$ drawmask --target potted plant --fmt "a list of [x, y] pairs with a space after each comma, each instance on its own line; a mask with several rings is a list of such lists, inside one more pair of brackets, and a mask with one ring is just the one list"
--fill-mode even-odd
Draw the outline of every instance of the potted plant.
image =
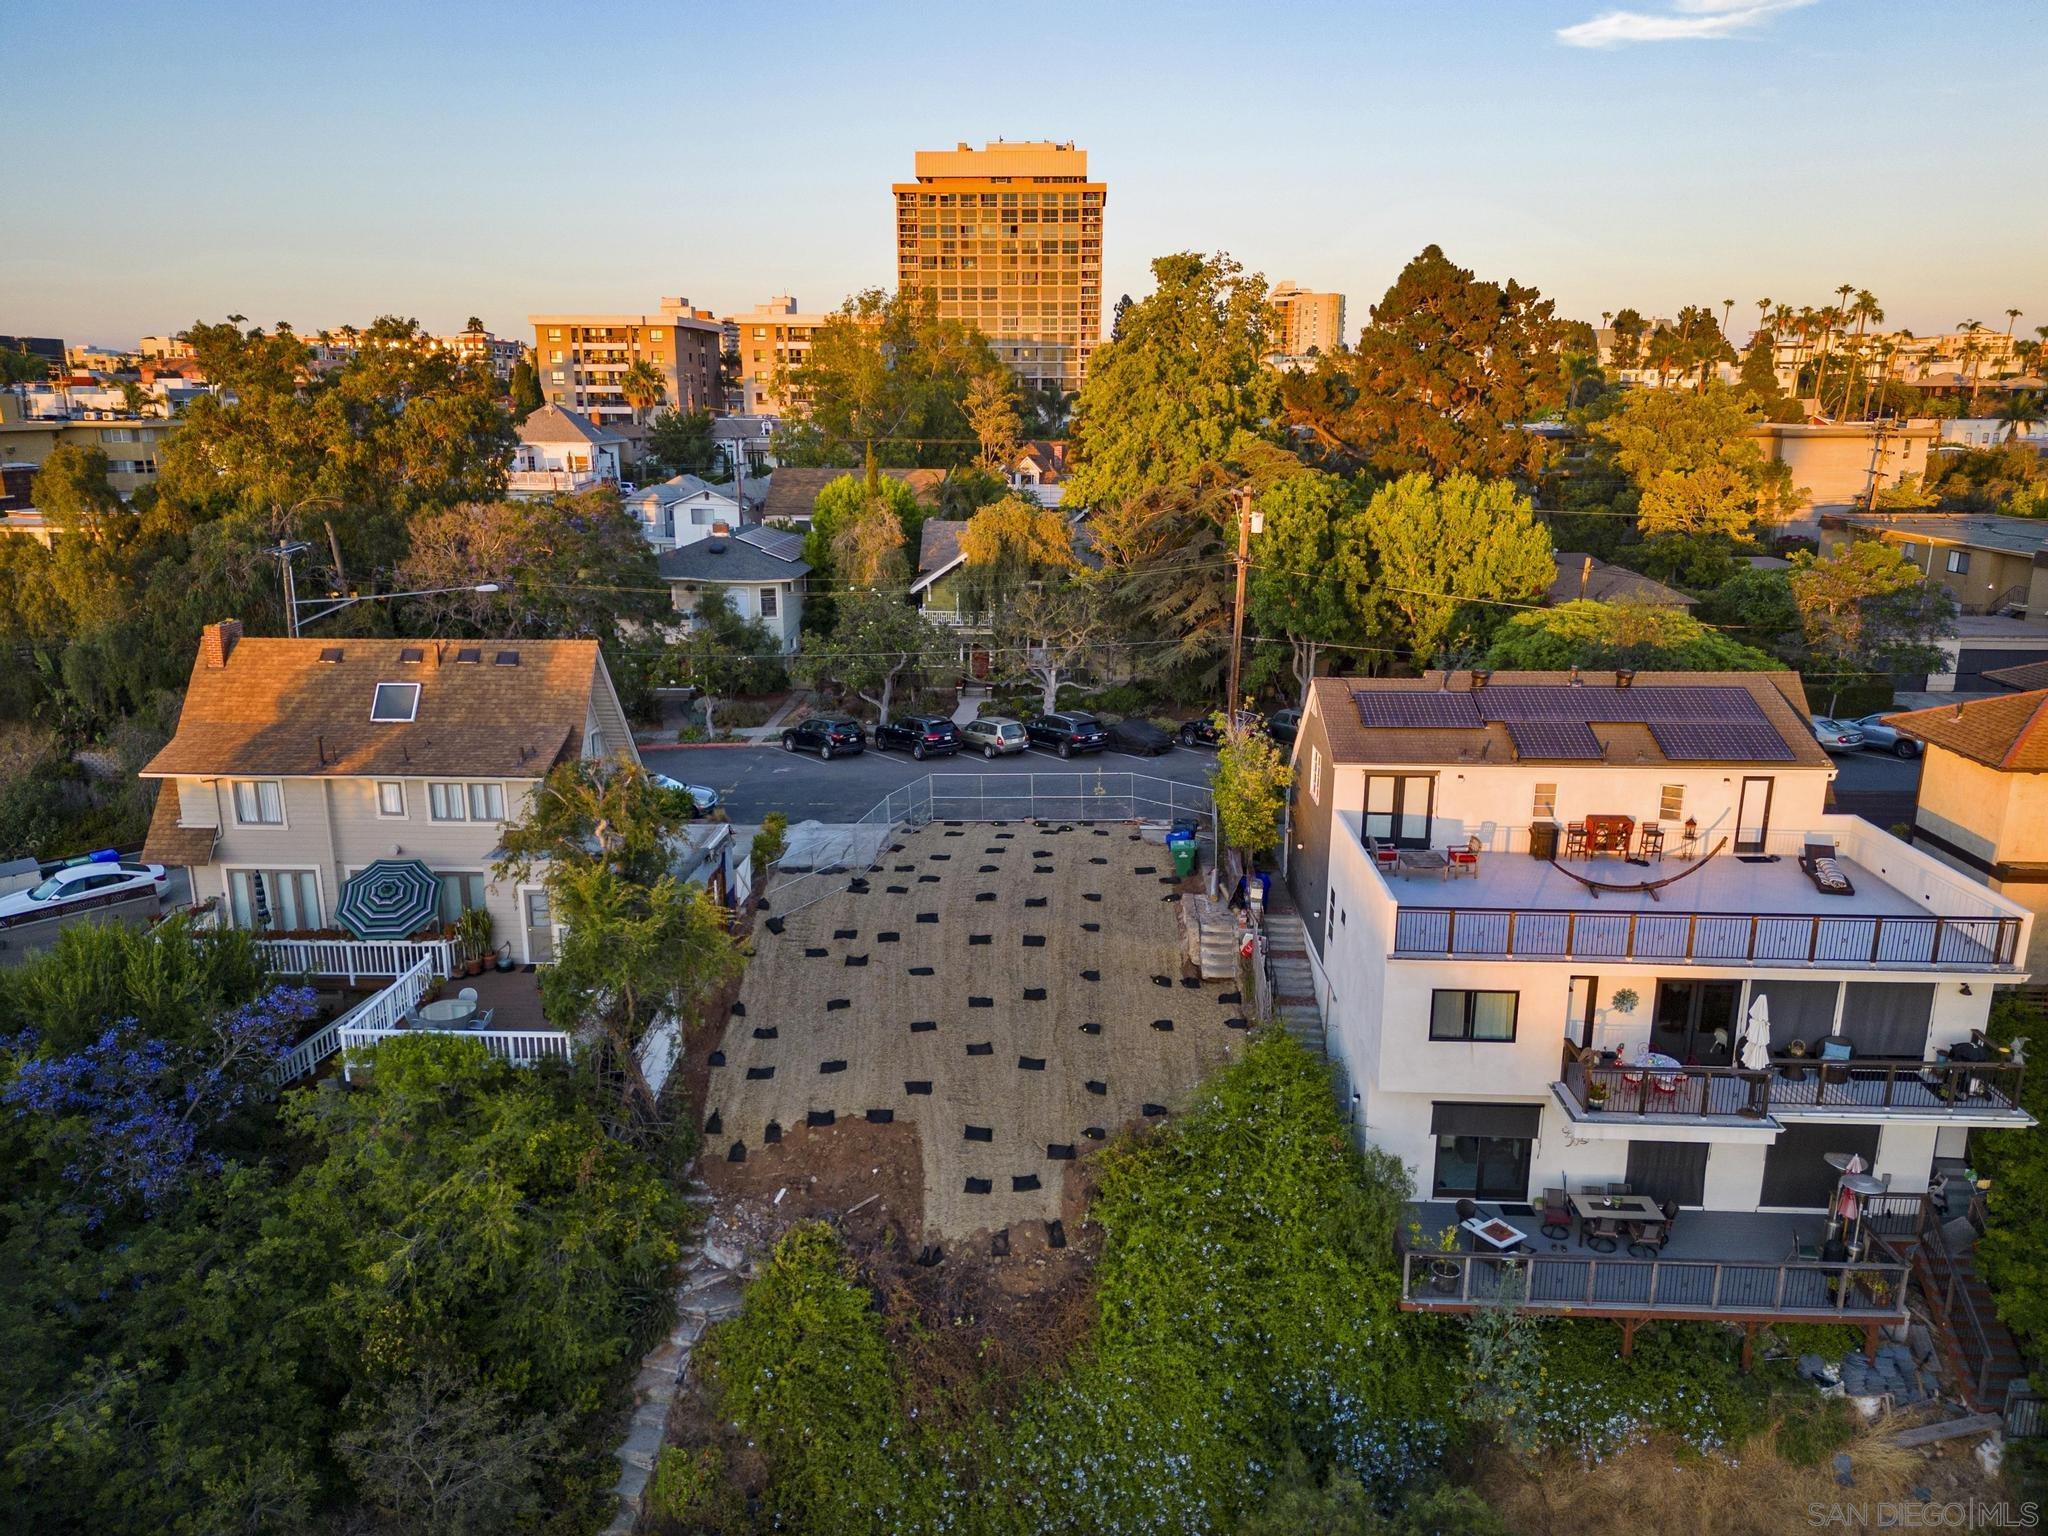
[[1604, 1107], [1610, 1095], [1610, 1086], [1606, 1081], [1597, 1079], [1586, 1083], [1586, 1097], [1589, 1107], [1596, 1108]]
[[1428, 1284], [1432, 1292], [1444, 1295], [1456, 1294], [1463, 1267], [1450, 1256], [1457, 1252], [1458, 1241], [1455, 1227], [1442, 1228], [1431, 1239], [1425, 1239], [1419, 1222], [1411, 1221], [1409, 1227], [1411, 1250], [1432, 1254], [1427, 1266]]
[[473, 976], [481, 973], [484, 965], [484, 955], [489, 952], [493, 926], [493, 921], [487, 909], [475, 906], [462, 912], [455, 925], [455, 934], [460, 943], [460, 952], [464, 957], [464, 974]]

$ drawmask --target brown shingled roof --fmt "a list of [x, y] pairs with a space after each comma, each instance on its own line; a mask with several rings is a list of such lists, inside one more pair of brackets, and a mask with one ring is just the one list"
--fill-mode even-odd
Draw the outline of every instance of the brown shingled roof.
[[1888, 715], [1885, 722], [1919, 740], [2002, 771], [2015, 772], [2048, 772], [2048, 689]]
[[[767, 494], [759, 512], [764, 521], [810, 518], [818, 492], [831, 481], [850, 475], [859, 476], [861, 470], [829, 467], [781, 466], [771, 472]], [[930, 501], [945, 475], [944, 470], [885, 468], [879, 473], [909, 485], [921, 500]]]
[[210, 863], [219, 830], [213, 826], [185, 827], [179, 824], [180, 799], [177, 787], [173, 782], [160, 785], [142, 852], [143, 861], [175, 867], [198, 868]]
[[2031, 691], [2048, 687], [2048, 661], [2036, 661], [1982, 672], [1983, 680], [2017, 692]]
[[[223, 665], [212, 664], [218, 627], [210, 627], [192, 671], [176, 735], [140, 774], [157, 777], [247, 774], [326, 776], [457, 774], [539, 779], [555, 762], [582, 755], [584, 729], [602, 663], [593, 640], [529, 640], [469, 642], [347, 638], [338, 640], [247, 637], [232, 640]], [[379, 683], [417, 683], [420, 691], [412, 721], [372, 722], [373, 693]]]
[[[1371, 690], [1434, 692], [1446, 686], [1443, 673], [1433, 672], [1414, 678], [1317, 678], [1311, 693], [1324, 722], [1335, 762], [1413, 764], [1516, 761], [1508, 729], [1496, 723], [1475, 728], [1367, 727], [1353, 699], [1354, 692]], [[1826, 766], [1829, 760], [1813, 737], [1808, 704], [1800, 678], [1793, 672], [1638, 672], [1633, 677], [1634, 686], [1735, 687], [1748, 691], [1790, 752], [1793, 765]], [[1607, 764], [1657, 764], [1669, 761], [1650, 732], [1638, 725], [1604, 722], [1591, 724]], [[1570, 671], [1493, 671], [1487, 686], [1520, 684], [1561, 685], [1572, 682]], [[1615, 686], [1615, 672], [1586, 670], [1577, 675], [1588, 694]], [[1472, 673], [1460, 671], [1449, 674], [1447, 685], [1452, 692], [1470, 692]]]

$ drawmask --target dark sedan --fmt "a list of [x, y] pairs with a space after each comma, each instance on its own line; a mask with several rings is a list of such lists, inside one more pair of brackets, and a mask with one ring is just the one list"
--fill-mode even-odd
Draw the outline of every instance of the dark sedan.
[[1171, 750], [1174, 744], [1174, 737], [1163, 729], [1147, 720], [1131, 717], [1119, 721], [1109, 727], [1109, 745], [1118, 751], [1141, 756], [1153, 756], [1163, 754]]
[[1081, 753], [1102, 751], [1109, 741], [1109, 734], [1094, 716], [1080, 712], [1044, 713], [1027, 722], [1026, 731], [1031, 745], [1055, 751], [1063, 759]]
[[914, 759], [921, 760], [934, 755], [950, 755], [959, 752], [961, 741], [958, 728], [950, 718], [941, 716], [913, 715], [878, 725], [873, 732], [872, 744], [878, 751], [894, 747], [907, 750]]
[[[1264, 718], [1251, 714], [1240, 718], [1255, 722], [1282, 747], [1291, 747], [1299, 729], [1300, 711], [1293, 709], [1281, 709]], [[1182, 745], [1215, 747], [1221, 744], [1222, 736], [1213, 714], [1185, 721], [1180, 725], [1177, 733]]]
[[835, 756], [860, 754], [866, 746], [865, 731], [858, 721], [845, 716], [823, 715], [811, 717], [782, 733], [782, 745], [786, 751], [816, 751], [822, 760], [829, 760]]

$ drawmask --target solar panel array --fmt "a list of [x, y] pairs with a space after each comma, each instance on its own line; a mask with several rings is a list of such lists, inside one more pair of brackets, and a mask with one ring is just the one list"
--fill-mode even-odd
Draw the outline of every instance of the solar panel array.
[[1500, 684], [1471, 692], [1358, 690], [1354, 695], [1363, 725], [1375, 728], [1482, 729], [1488, 722], [1506, 724], [1519, 757], [1599, 761], [1603, 748], [1589, 727], [1592, 723], [1645, 725], [1663, 753], [1670, 759], [1720, 762], [1789, 761], [1795, 755], [1747, 688], [1722, 685], [1648, 685], [1625, 688], [1561, 684]]

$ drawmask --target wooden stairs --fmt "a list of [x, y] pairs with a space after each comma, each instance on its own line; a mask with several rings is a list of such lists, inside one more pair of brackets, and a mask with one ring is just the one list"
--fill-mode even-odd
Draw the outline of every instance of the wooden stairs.
[[1934, 1343], [1970, 1406], [1981, 1413], [2005, 1413], [2009, 1388], [2027, 1373], [2016, 1342], [1997, 1313], [1991, 1293], [1976, 1268], [1973, 1252], [1966, 1246], [1952, 1246], [1937, 1221], [1931, 1218], [1913, 1253], [1914, 1272], [1929, 1315]]
[[1289, 1034], [1320, 1059], [1327, 1059], [1327, 1041], [1324, 1022], [1316, 999], [1305, 927], [1291, 903], [1283, 900], [1285, 886], [1275, 884], [1271, 903], [1263, 916], [1267, 969], [1271, 984], [1274, 1012]]

